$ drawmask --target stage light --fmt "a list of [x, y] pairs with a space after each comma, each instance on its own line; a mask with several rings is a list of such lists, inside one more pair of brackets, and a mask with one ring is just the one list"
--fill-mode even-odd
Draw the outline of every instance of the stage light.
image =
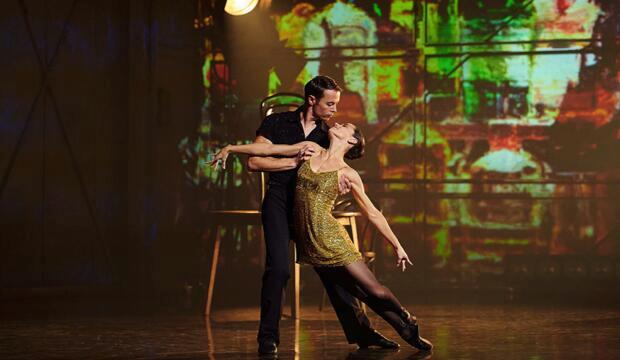
[[246, 14], [250, 12], [255, 8], [258, 3], [258, 0], [227, 0], [224, 9], [228, 14], [237, 16]]

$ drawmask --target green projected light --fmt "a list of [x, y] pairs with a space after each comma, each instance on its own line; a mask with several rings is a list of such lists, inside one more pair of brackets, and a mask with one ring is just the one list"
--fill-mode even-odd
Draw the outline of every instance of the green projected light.
[[[251, 15], [269, 28], [257, 32], [254, 20], [235, 22], [235, 34], [244, 34], [243, 40], [230, 35], [228, 52], [214, 51], [212, 39], [206, 38], [203, 77], [206, 98], [196, 140], [185, 138], [179, 146], [190, 182], [204, 188], [222, 190], [256, 188], [244, 174], [243, 159], [236, 159], [228, 175], [213, 172], [206, 166], [208, 154], [224, 143], [251, 141], [259, 122], [258, 105], [263, 98], [278, 92], [302, 93], [304, 83], [320, 73], [333, 77], [343, 88], [336, 121], [356, 123], [367, 137], [369, 150], [365, 159], [353, 164], [369, 183], [369, 193], [381, 204], [397, 232], [410, 235], [420, 249], [426, 249], [434, 267], [456, 269], [480, 263], [486, 271], [500, 271], [505, 255], [529, 253], [570, 254], [592, 247], [601, 254], [609, 254], [614, 246], [598, 245], [612, 229], [618, 210], [613, 199], [620, 166], [614, 154], [620, 150], [618, 64], [613, 17], [600, 0], [547, 1], [543, 0], [422, 0], [295, 2], [276, 1]], [[239, 99], [239, 103], [226, 102], [231, 98]]]

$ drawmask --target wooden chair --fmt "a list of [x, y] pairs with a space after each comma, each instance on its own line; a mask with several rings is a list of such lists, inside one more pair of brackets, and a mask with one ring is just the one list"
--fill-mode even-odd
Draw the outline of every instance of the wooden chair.
[[[259, 110], [261, 120], [270, 114], [294, 110], [303, 104], [305, 100], [303, 96], [297, 93], [281, 92], [269, 96], [263, 99], [260, 104]], [[299, 317], [300, 311], [300, 265], [295, 262], [296, 256], [296, 250], [294, 245], [290, 250], [293, 261], [291, 272], [291, 278], [292, 286], [288, 286], [289, 296], [291, 303], [291, 317], [295, 319]], [[266, 190], [266, 176], [265, 172], [260, 172], [262, 195], [261, 201], [264, 197]]]
[[[212, 254], [208, 288], [204, 311], [206, 316], [210, 316], [212, 308], [219, 258], [219, 252], [221, 245], [221, 231], [224, 227], [240, 223], [254, 225], [261, 225], [261, 210], [213, 210], [209, 212], [209, 221], [217, 225], [215, 227], [214, 245]], [[268, 114], [292, 110], [304, 103], [304, 99], [301, 95], [293, 93], [278, 93], [267, 97], [261, 101], [259, 111], [261, 122]], [[299, 297], [300, 276], [299, 265], [295, 263], [293, 273], [293, 285], [291, 289], [291, 316], [296, 319], [299, 315], [300, 306]], [[263, 201], [266, 191], [266, 174], [260, 171], [260, 201]], [[263, 246], [263, 233], [261, 230], [261, 246]]]
[[215, 235], [213, 251], [211, 262], [211, 266], [207, 293], [207, 297], [204, 310], [205, 316], [210, 316], [212, 307], [213, 292], [214, 292], [216, 277], [219, 260], [219, 252], [221, 244], [221, 230], [232, 223], [235, 224], [241, 223], [250, 224], [261, 225], [261, 212], [258, 210], [214, 210], [209, 212], [210, 220], [216, 224], [215, 229]]

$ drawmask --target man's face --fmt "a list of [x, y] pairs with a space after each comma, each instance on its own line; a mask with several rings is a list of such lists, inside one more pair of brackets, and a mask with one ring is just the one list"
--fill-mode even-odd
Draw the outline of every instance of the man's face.
[[314, 118], [319, 118], [327, 122], [337, 111], [337, 105], [340, 99], [340, 92], [336, 90], [324, 90], [323, 95], [318, 101], [314, 96], [309, 96], [309, 102], [312, 108]]

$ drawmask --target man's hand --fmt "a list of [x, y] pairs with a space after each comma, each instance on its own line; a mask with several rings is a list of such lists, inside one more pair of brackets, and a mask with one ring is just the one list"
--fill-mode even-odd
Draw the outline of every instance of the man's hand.
[[339, 193], [340, 195], [344, 195], [350, 192], [352, 186], [350, 181], [345, 175], [339, 177], [338, 188], [339, 186]]

